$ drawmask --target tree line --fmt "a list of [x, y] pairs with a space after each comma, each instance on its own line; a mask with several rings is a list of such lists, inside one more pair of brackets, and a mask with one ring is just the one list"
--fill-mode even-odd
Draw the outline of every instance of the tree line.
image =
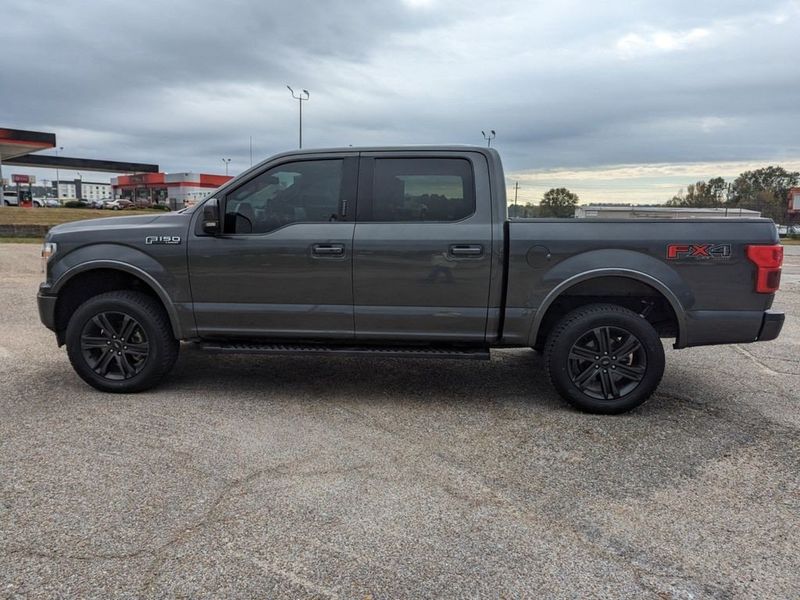
[[[749, 209], [758, 211], [765, 217], [771, 218], [777, 223], [785, 224], [790, 222], [788, 211], [788, 193], [790, 188], [798, 186], [800, 182], [800, 172], [788, 172], [781, 166], [769, 166], [764, 168], [743, 172], [730, 183], [721, 177], [698, 181], [681, 190], [666, 202], [666, 206], [693, 208], [712, 208]], [[513, 218], [571, 218], [579, 201], [578, 195], [565, 188], [552, 188], [545, 193], [539, 204], [509, 205], [509, 216]]]
[[781, 166], [770, 166], [759, 169], [743, 172], [731, 182], [727, 182], [721, 177], [712, 178], [707, 181], [702, 180], [690, 185], [667, 201], [667, 206], [686, 207], [711, 207], [740, 208], [760, 211], [763, 216], [773, 219], [777, 223], [788, 223], [788, 192], [790, 188], [797, 186], [800, 181], [800, 172], [788, 172]]

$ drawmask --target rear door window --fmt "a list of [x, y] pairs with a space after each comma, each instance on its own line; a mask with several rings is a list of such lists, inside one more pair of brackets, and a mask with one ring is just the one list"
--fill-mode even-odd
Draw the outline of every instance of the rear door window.
[[371, 210], [364, 215], [366, 221], [383, 222], [450, 222], [464, 220], [475, 212], [475, 197], [471, 164], [466, 159], [434, 158], [379, 158], [374, 161], [373, 194]]

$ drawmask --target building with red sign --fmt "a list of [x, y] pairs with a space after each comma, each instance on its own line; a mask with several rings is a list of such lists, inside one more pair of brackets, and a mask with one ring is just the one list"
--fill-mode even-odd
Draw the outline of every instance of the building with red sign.
[[140, 204], [167, 204], [173, 209], [178, 209], [194, 204], [210, 195], [214, 190], [232, 178], [231, 176], [184, 172], [182, 173], [146, 173], [120, 176], [111, 178], [112, 191], [114, 199], [124, 199], [131, 200]]
[[800, 187], [789, 188], [788, 195], [788, 212], [790, 217], [800, 217]]

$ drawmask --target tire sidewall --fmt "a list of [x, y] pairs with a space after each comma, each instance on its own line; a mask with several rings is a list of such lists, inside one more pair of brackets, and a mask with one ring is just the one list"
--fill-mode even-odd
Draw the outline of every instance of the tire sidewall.
[[[657, 332], [644, 318], [626, 309], [614, 310], [606, 310], [598, 307], [594, 310], [588, 310], [572, 320], [561, 330], [556, 338], [548, 342], [548, 365], [552, 382], [557, 389], [571, 404], [585, 411], [604, 414], [617, 414], [631, 410], [646, 401], [659, 384], [663, 374], [665, 362], [663, 346]], [[603, 326], [618, 327], [627, 330], [638, 338], [644, 350], [646, 359], [646, 370], [643, 379], [635, 389], [617, 400], [600, 400], [587, 395], [577, 388], [570, 377], [568, 369], [568, 358], [570, 350], [575, 342], [591, 330]], [[569, 314], [564, 320], [571, 319]]]
[[[165, 354], [162, 339], [163, 334], [160, 330], [159, 325], [152, 317], [138, 302], [125, 298], [116, 298], [100, 296], [84, 302], [75, 312], [69, 322], [66, 332], [67, 351], [73, 367], [80, 377], [92, 386], [104, 391], [113, 392], [136, 392], [151, 386], [151, 380], [158, 375]], [[100, 312], [118, 312], [127, 314], [137, 320], [145, 332], [149, 345], [149, 354], [144, 368], [132, 378], [117, 381], [104, 378], [93, 371], [83, 356], [80, 340], [84, 325]]]

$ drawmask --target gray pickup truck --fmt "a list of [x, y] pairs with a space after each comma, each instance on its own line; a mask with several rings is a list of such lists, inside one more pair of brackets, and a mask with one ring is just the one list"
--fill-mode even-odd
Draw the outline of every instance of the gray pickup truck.
[[656, 388], [664, 370], [663, 338], [674, 338], [674, 348], [772, 340], [779, 335], [785, 315], [770, 310], [780, 279], [782, 251], [774, 224], [768, 219], [615, 220], [603, 219], [507, 219], [506, 182], [498, 153], [488, 148], [444, 146], [309, 150], [279, 154], [239, 175], [198, 205], [176, 213], [100, 219], [60, 225], [50, 230], [43, 245], [47, 276], [37, 295], [41, 320], [65, 346], [74, 369], [90, 385], [108, 392], [134, 392], [153, 387], [175, 364], [181, 341], [193, 342], [210, 352], [227, 353], [370, 355], [380, 357], [489, 359], [491, 348], [530, 347], [543, 352], [552, 384], [567, 401], [584, 411], [622, 413], [644, 402]]

